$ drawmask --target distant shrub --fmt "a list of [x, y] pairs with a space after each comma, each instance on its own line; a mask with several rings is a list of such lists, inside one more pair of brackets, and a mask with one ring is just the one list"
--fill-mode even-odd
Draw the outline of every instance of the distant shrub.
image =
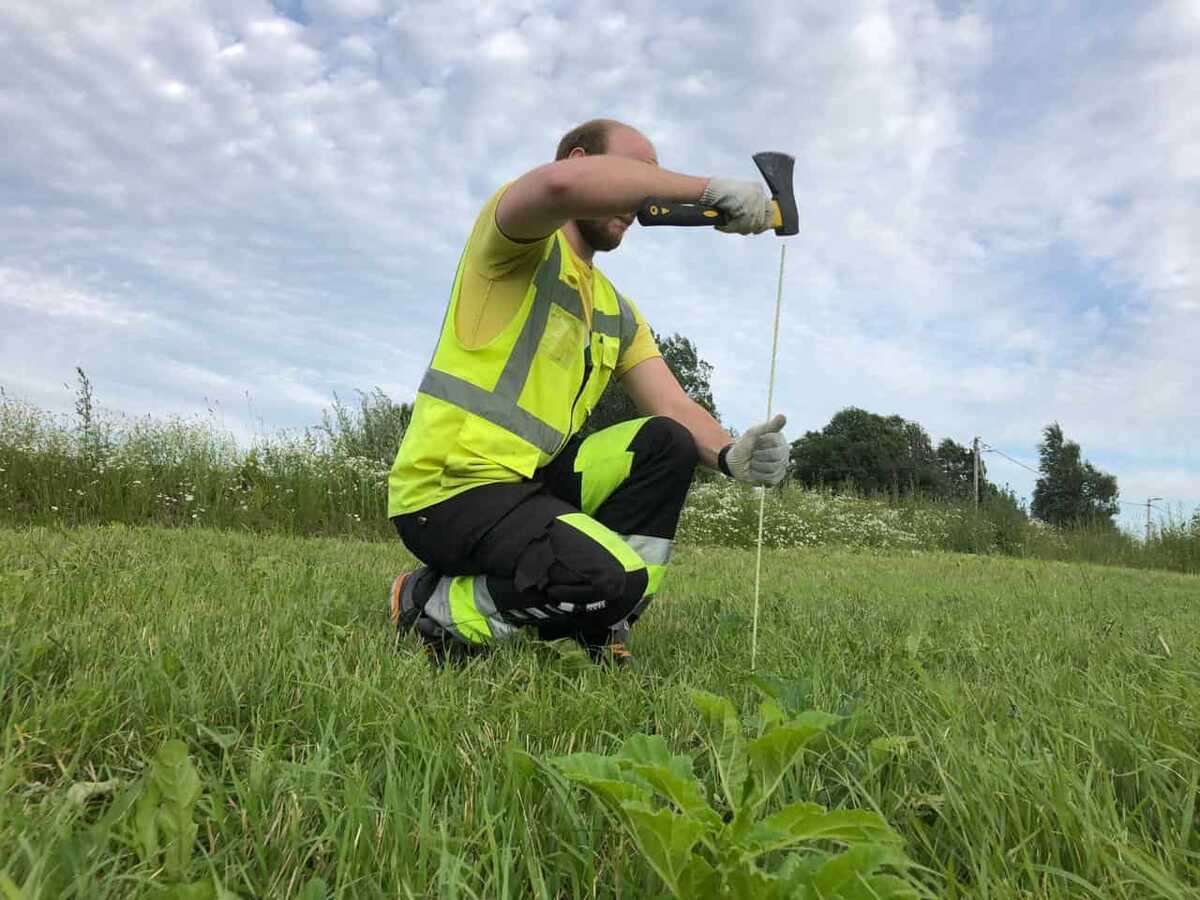
[[333, 405], [322, 413], [322, 422], [314, 430], [326, 450], [333, 456], [365, 459], [385, 468], [389, 468], [411, 419], [412, 404], [395, 402], [377, 386], [369, 393], [359, 392], [359, 402], [357, 406], [348, 405], [335, 395]]

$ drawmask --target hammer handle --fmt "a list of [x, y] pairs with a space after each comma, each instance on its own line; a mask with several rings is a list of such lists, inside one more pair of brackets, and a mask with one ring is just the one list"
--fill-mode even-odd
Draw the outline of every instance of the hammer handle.
[[[658, 199], [648, 199], [638, 211], [637, 220], [643, 226], [716, 226], [726, 224], [727, 216], [715, 208], [693, 203], [679, 203]], [[773, 221], [771, 227], [778, 228], [782, 223], [782, 217], [778, 201], [772, 199]]]

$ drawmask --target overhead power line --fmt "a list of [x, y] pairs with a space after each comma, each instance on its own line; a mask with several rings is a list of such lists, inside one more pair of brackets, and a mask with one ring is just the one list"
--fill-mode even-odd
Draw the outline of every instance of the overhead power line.
[[[1040, 477], [1041, 471], [1024, 462], [985, 442], [981, 442], [981, 446], [984, 452], [994, 453], [1027, 470]], [[1148, 505], [1146, 501], [1139, 502], [1116, 500], [1117, 504], [1123, 506], [1136, 506], [1140, 508]], [[1155, 505], [1151, 505], [1151, 508], [1165, 514], [1167, 511]]]
[[1023, 462], [988, 444], [984, 444], [983, 448], [985, 452], [995, 453], [1024, 468], [1030, 471], [1036, 475], [1040, 475], [1039, 470], [1030, 466]]

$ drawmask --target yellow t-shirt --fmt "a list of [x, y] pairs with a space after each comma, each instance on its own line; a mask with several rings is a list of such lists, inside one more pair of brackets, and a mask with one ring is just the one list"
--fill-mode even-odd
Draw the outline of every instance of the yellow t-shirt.
[[[496, 209], [500, 198], [507, 188], [507, 183], [492, 196], [477, 218], [471, 237], [469, 256], [464, 267], [455, 321], [455, 334], [466, 348], [480, 347], [499, 334], [517, 313], [550, 237], [532, 242], [517, 242], [503, 234], [496, 222]], [[613, 374], [619, 378], [642, 361], [661, 355], [648, 325], [635, 305], [627, 298], [637, 324], [635, 336], [623, 349]], [[591, 278], [583, 277], [578, 285], [586, 318], [590, 326], [592, 311]], [[570, 250], [575, 269], [585, 275], [592, 273], [592, 267]]]

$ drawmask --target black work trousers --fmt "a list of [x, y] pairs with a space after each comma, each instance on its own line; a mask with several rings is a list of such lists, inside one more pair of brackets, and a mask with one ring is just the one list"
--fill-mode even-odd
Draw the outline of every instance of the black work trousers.
[[624, 422], [572, 442], [529, 481], [483, 485], [411, 514], [392, 518], [404, 545], [426, 565], [416, 573], [414, 599], [425, 609], [416, 627], [428, 639], [484, 645], [509, 637], [517, 628], [532, 627], [543, 640], [571, 637], [591, 646], [620, 640], [659, 588], [671, 551], [678, 520], [698, 458], [693, 436], [679, 423], [663, 416]]

